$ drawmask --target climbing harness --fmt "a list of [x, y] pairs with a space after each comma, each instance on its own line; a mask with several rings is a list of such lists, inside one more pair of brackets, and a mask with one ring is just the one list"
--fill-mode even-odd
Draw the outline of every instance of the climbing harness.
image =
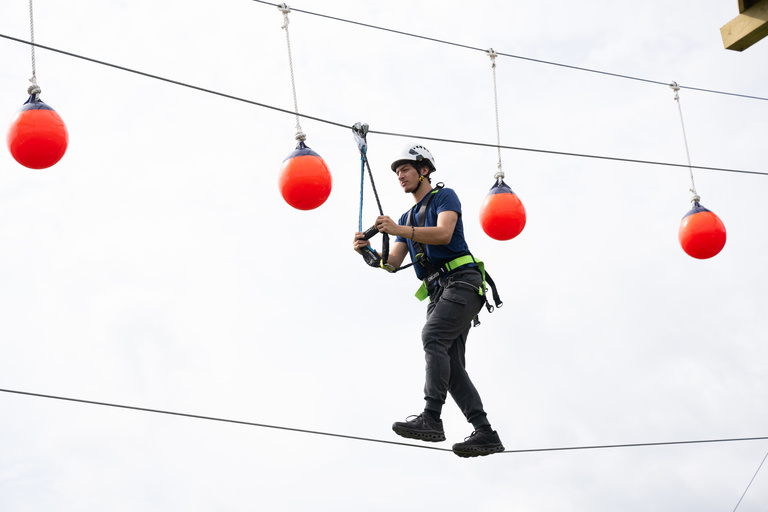
[[[490, 285], [495, 306], [500, 308], [503, 304], [500, 298], [494, 281], [486, 271], [483, 262], [474, 258], [471, 253], [460, 256], [439, 267], [434, 266], [428, 258], [426, 244], [411, 240], [415, 255], [414, 260], [426, 270], [427, 274], [415, 295], [421, 301], [427, 298], [435, 282], [462, 267], [473, 264], [478, 268], [482, 275], [483, 281], [478, 293], [485, 297], [486, 307], [489, 312], [493, 312], [494, 307], [488, 300], [486, 282]], [[419, 204], [413, 206], [409, 211], [405, 226], [425, 227], [426, 215], [429, 204], [444, 186], [443, 182], [439, 182], [420, 206], [418, 213], [414, 213]], [[476, 318], [475, 325], [479, 323]]]

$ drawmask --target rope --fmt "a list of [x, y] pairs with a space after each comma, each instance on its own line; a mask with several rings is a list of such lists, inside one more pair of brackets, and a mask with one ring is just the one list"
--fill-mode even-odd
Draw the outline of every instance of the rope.
[[299, 112], [297, 98], [295, 80], [292, 62], [292, 57], [289, 32], [289, 19], [288, 15], [291, 11], [290, 7], [284, 3], [277, 6], [279, 10], [283, 13], [284, 22], [281, 28], [285, 30], [289, 65], [293, 95], [294, 107], [296, 118], [296, 131], [295, 140], [302, 142], [306, 140], [306, 136], [301, 129]]
[[[359, 219], [359, 226], [358, 231], [362, 232], [363, 230], [362, 218], [363, 214], [364, 185], [365, 167], [365, 159], [361, 154], [361, 167], [360, 190], [360, 196]], [[363, 148], [361, 151], [365, 151]]]
[[750, 487], [760, 470], [765, 461], [768, 457], [768, 453], [766, 453], [766, 455], [763, 459], [749, 483], [744, 492], [740, 498], [734, 509], [734, 512], [738, 509], [739, 506]]
[[691, 203], [697, 203], [701, 200], [696, 191], [690, 157], [682, 110], [679, 95], [680, 88], [676, 82], [672, 82], [669, 86], [674, 91], [675, 95], [674, 99], [677, 103], [682, 130], [683, 137], [688, 165], [689, 172], [691, 183], [691, 187], [689, 190], [693, 195], [691, 199]]
[[496, 69], [496, 62], [495, 60], [498, 55], [492, 48], [486, 51], [491, 60], [491, 64], [493, 80], [493, 87], [496, 125], [498, 159], [497, 168], [497, 172], [493, 175], [497, 182], [500, 187], [505, 174], [502, 169], [501, 153], [500, 132], [499, 114], [497, 92]]
[[[223, 418], [135, 406], [52, 395], [0, 388], [0, 392], [5, 393], [92, 405], [130, 410], [197, 419], [288, 431], [363, 441], [442, 451], [453, 452], [448, 448], [444, 448], [427, 445], [405, 443], [385, 440], [288, 427]], [[507, 450], [502, 453], [529, 453], [562, 451], [608, 449], [680, 445], [755, 441], [768, 440], [768, 435], [759, 437], [727, 438], [701, 440], [693, 440], [623, 444], [559, 447]]]
[[[364, 168], [367, 167], [372, 187], [378, 207], [380, 215], [384, 215], [373, 177], [373, 175], [367, 157], [367, 141], [366, 137], [369, 130], [369, 125], [358, 122], [351, 127], [360, 152], [361, 158], [361, 174], [363, 174], [361, 177], [361, 218], [362, 216], [362, 195], [363, 191]], [[362, 220], [361, 223], [361, 230], [362, 232]]]
[[33, 5], [33, 0], [29, 0], [30, 35], [31, 47], [32, 76], [29, 80], [31, 83], [27, 91], [29, 95], [34, 95], [37, 102], [38, 101], [41, 90], [37, 83], [36, 74], [36, 63], [34, 37], [34, 28]]
[[367, 148], [366, 134], [368, 130], [368, 124], [362, 124], [358, 122], [352, 128], [355, 139], [361, 154], [361, 167], [360, 190], [359, 226], [358, 231], [362, 232], [363, 230], [362, 220], [363, 212], [364, 187], [365, 167]]

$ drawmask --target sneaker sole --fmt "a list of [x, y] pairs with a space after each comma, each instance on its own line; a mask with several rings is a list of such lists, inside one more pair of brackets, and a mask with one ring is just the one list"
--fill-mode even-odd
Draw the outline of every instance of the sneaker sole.
[[435, 431], [424, 431], [407, 429], [393, 425], [393, 431], [401, 437], [429, 442], [439, 442], [447, 440], [443, 432]]
[[474, 448], [470, 448], [458, 449], [454, 448], [453, 451], [456, 455], [463, 458], [467, 458], [481, 456], [485, 456], [496, 453], [504, 452], [504, 446], [500, 444], [498, 445]]

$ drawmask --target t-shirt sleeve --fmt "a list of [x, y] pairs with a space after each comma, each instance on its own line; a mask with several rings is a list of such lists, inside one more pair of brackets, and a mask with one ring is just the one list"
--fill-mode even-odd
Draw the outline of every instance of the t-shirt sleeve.
[[450, 189], [444, 189], [437, 193], [434, 199], [436, 204], [436, 213], [438, 214], [444, 211], [454, 211], [461, 215], [461, 205], [458, 197], [454, 190]]

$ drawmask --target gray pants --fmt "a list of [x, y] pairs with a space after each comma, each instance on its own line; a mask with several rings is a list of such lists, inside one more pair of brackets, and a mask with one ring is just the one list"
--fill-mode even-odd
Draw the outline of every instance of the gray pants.
[[459, 269], [440, 281], [440, 285], [430, 296], [431, 301], [427, 311], [427, 321], [422, 331], [422, 338], [426, 362], [426, 378], [424, 391], [427, 409], [439, 412], [449, 392], [469, 422], [476, 427], [488, 424], [481, 399], [465, 368], [465, 352], [467, 337], [473, 320], [485, 302], [485, 298], [479, 294], [479, 288], [482, 284], [482, 276], [477, 269]]

